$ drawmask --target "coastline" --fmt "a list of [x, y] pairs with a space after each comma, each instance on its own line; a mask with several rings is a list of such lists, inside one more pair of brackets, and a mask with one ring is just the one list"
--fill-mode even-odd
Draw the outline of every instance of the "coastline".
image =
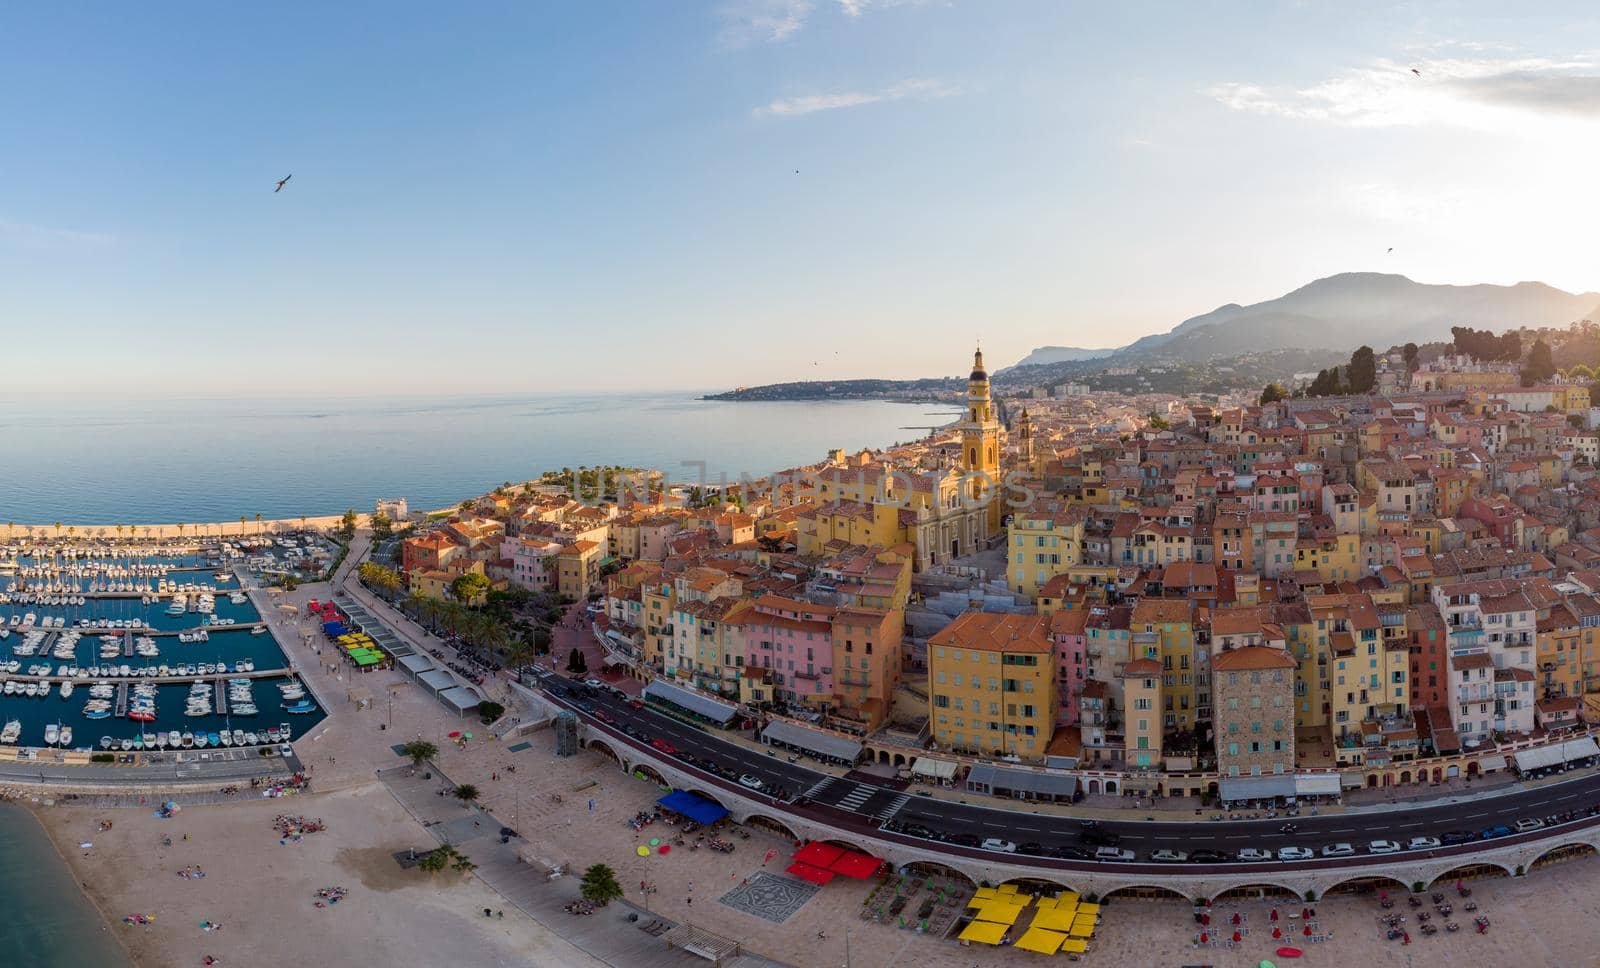
[[[47, 844], [56, 859], [54, 873], [43, 865], [29, 867], [26, 880], [8, 877], [0, 885], [0, 898], [26, 884], [31, 892], [42, 886], [50, 886], [53, 890], [32, 894], [48, 912], [63, 912], [74, 929], [70, 932], [56, 932], [50, 924], [33, 926], [49, 938], [51, 946], [43, 949], [53, 960], [42, 964], [66, 966], [93, 964], [113, 968], [135, 965], [133, 954], [116, 932], [114, 922], [77, 874], [60, 839], [46, 822], [37, 805], [26, 801], [0, 802], [0, 826], [12, 827], [22, 842], [5, 851], [10, 861], [17, 847], [30, 843]], [[14, 938], [16, 923], [29, 924], [33, 918], [22, 916], [14, 905], [8, 905], [9, 926], [0, 929], [0, 957], [8, 954], [7, 948], [30, 946], [26, 935]], [[73, 919], [91, 912], [101, 930], [86, 938], [81, 922]], [[63, 937], [73, 938], [78, 944], [68, 951], [55, 949]], [[15, 957], [38, 956], [37, 950], [11, 952]], [[61, 884], [48, 885], [54, 874]], [[18, 960], [9, 963], [41, 963]], [[26, 824], [32, 824], [32, 829], [21, 829]]]

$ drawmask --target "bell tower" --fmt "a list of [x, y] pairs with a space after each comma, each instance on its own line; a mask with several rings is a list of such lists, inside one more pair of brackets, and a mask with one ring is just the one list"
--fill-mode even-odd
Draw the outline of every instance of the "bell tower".
[[1021, 412], [1018, 422], [1019, 443], [1018, 452], [1020, 460], [1026, 467], [1031, 468], [1034, 460], [1034, 453], [1030, 415], [1025, 407]]
[[975, 351], [973, 366], [969, 379], [965, 418], [961, 425], [963, 471], [974, 476], [968, 488], [973, 501], [985, 501], [990, 534], [998, 530], [1002, 510], [999, 498], [1000, 470], [1000, 424], [995, 417], [988, 376], [980, 348]]

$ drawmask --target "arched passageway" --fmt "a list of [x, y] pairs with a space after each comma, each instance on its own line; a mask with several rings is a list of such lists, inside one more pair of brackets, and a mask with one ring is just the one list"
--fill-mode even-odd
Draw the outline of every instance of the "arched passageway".
[[1592, 845], [1579, 843], [1564, 845], [1548, 850], [1535, 859], [1529, 867], [1530, 870], [1537, 869], [1550, 865], [1587, 856], [1595, 855], [1598, 851]]
[[1409, 891], [1409, 886], [1394, 877], [1384, 876], [1355, 877], [1339, 883], [1329, 888], [1325, 893], [1329, 895], [1340, 894], [1371, 894], [1383, 891], [1401, 893]]
[[801, 839], [786, 823], [768, 816], [756, 814], [752, 814], [743, 821], [744, 825], [755, 829], [759, 829], [781, 835], [791, 840], [797, 841]]
[[1297, 892], [1277, 884], [1257, 883], [1233, 887], [1215, 897], [1214, 902], [1276, 899], [1297, 900], [1301, 897]]
[[1461, 866], [1448, 871], [1433, 879], [1429, 886], [1444, 884], [1451, 884], [1458, 880], [1469, 880], [1490, 878], [1507, 877], [1512, 873], [1500, 865], [1489, 863], [1480, 863]]
[[1137, 885], [1119, 888], [1106, 894], [1103, 900], [1109, 902], [1115, 899], [1128, 900], [1174, 900], [1185, 901], [1190, 899], [1181, 893], [1168, 888], [1150, 885]]

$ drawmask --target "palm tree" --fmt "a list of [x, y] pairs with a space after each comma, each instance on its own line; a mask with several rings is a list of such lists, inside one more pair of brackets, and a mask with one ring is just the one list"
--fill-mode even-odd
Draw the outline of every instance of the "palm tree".
[[258, 511], [255, 515], [255, 519], [258, 529], [258, 537], [262, 532], [262, 514]]
[[462, 784], [453, 790], [453, 795], [465, 805], [470, 805], [480, 798], [480, 792], [478, 788], [471, 784]]
[[179, 522], [176, 526], [178, 532], [181, 538], [185, 527], [185, 523]]
[[59, 521], [55, 521], [54, 526], [58, 539], [61, 532], [62, 527], [62, 523]]

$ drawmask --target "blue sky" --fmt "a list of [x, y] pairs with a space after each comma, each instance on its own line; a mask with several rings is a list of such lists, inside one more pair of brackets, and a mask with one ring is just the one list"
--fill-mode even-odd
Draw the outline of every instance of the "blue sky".
[[1257, 302], [1337, 271], [1386, 269], [1434, 283], [1545, 281], [1571, 290], [1600, 288], [1590, 235], [1600, 213], [1593, 173], [1600, 137], [1600, 15], [1588, 4], [1362, 3], [1137, 3], [725, 0], [718, 3], [13, 4], [0, 13], [0, 307], [13, 393], [83, 386], [114, 395], [444, 392], [709, 387], [793, 379], [957, 374], [975, 337], [999, 365], [1040, 344], [1119, 345], [1230, 301]]

